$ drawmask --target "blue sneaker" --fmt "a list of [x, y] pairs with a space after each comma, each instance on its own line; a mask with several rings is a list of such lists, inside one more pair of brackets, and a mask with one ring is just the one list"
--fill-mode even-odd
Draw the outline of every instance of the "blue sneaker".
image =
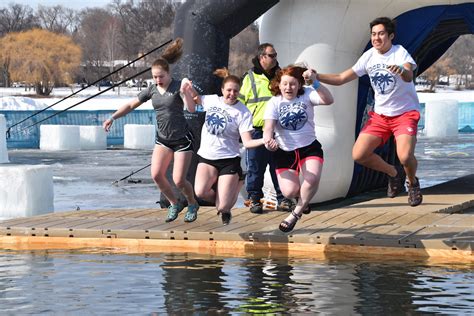
[[197, 218], [197, 213], [199, 209], [199, 205], [197, 204], [193, 204], [189, 205], [186, 213], [184, 219], [185, 222], [192, 222], [196, 220]]
[[184, 207], [178, 204], [174, 205], [170, 205], [168, 208], [168, 213], [167, 217], [165, 221], [168, 222], [174, 221], [178, 216], [179, 212], [181, 212]]

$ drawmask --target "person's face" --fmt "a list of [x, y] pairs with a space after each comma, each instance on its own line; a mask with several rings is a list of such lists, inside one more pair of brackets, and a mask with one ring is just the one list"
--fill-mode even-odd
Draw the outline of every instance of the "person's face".
[[223, 95], [223, 99], [225, 104], [232, 105], [236, 103], [238, 95], [239, 95], [240, 85], [234, 82], [230, 81], [229, 81], [224, 84], [224, 86], [221, 90]]
[[300, 85], [298, 80], [295, 78], [291, 76], [287, 75], [283, 75], [281, 78], [279, 86], [280, 91], [282, 95], [285, 99], [290, 100], [296, 97], [299, 89], [300, 89]]
[[274, 48], [270, 46], [265, 49], [265, 53], [259, 57], [259, 61], [262, 67], [265, 71], [268, 71], [275, 67], [277, 63], [277, 54]]
[[170, 83], [171, 79], [170, 74], [162, 68], [160, 67], [153, 67], [151, 71], [152, 71], [152, 75], [153, 79], [157, 85], [161, 87], [165, 87]]
[[383, 24], [373, 25], [371, 32], [371, 43], [374, 48], [380, 53], [385, 53], [391, 48], [392, 44], [392, 40], [394, 36], [394, 34], [389, 35], [385, 28]]

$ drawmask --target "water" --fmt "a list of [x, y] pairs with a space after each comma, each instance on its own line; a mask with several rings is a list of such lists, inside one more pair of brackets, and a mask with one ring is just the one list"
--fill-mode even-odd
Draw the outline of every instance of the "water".
[[86, 252], [48, 251], [2, 251], [0, 255], [0, 305], [4, 315], [47, 314], [91, 314], [95, 315], [114, 314], [171, 314], [314, 313], [333, 315], [428, 314], [432, 313], [451, 314], [467, 314], [474, 311], [474, 274], [472, 265], [449, 265], [427, 266], [424, 262], [370, 261], [355, 258], [318, 260], [297, 258], [279, 259], [264, 257], [230, 258], [188, 254], [156, 254], [132, 255]]

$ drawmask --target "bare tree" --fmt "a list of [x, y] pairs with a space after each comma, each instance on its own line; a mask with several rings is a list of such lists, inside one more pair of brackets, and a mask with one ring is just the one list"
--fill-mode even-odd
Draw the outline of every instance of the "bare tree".
[[79, 21], [78, 14], [74, 9], [66, 8], [60, 5], [54, 6], [47, 6], [39, 5], [37, 13], [38, 22], [41, 27], [42, 28], [52, 32], [63, 34], [73, 34], [77, 30]]
[[[17, 32], [27, 30], [32, 28], [37, 25], [33, 10], [30, 6], [17, 4], [10, 4], [8, 7], [0, 9], [0, 37], [1, 37], [11, 32]], [[11, 86], [11, 81], [9, 68], [10, 66], [10, 58], [3, 58], [0, 66], [1, 68], [2, 80], [5, 86]]]
[[230, 40], [229, 67], [230, 72], [239, 76], [243, 76], [243, 74], [253, 66], [252, 59], [256, 56], [257, 50], [259, 44], [258, 33], [258, 26], [255, 24], [251, 24]]
[[[176, 1], [170, 0], [146, 1], [144, 0], [136, 2], [132, 0], [126, 1], [118, 0], [114, 0], [112, 4], [113, 10], [121, 22], [121, 33], [119, 43], [123, 52], [129, 60], [137, 57], [139, 53], [143, 52], [150, 48], [149, 43], [147, 43], [147, 37], [151, 33], [160, 33], [167, 28], [170, 28], [173, 22], [176, 10], [181, 3]], [[152, 48], [156, 47], [160, 43], [152, 43]]]
[[17, 32], [30, 29], [37, 26], [37, 21], [32, 8], [30, 6], [26, 5], [15, 4], [11, 3], [8, 7], [0, 9], [0, 37], [10, 32]]

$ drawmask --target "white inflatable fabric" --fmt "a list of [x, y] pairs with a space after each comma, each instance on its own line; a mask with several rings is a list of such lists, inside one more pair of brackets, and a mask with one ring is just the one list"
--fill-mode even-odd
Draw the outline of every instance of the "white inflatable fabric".
[[[260, 43], [269, 42], [275, 45], [281, 67], [298, 62], [304, 62], [321, 73], [339, 73], [353, 66], [370, 40], [369, 31], [369, 24], [375, 17], [386, 16], [394, 18], [405, 12], [428, 5], [461, 3], [464, 1], [403, 1], [381, 0], [360, 1], [348, 0], [335, 1], [325, 0], [281, 0], [264, 15], [260, 27]], [[311, 202], [316, 203], [346, 196], [352, 180], [354, 162], [351, 153], [355, 138], [355, 131], [358, 81], [356, 80], [339, 87], [329, 86], [335, 100], [334, 105], [327, 107], [319, 107], [315, 109], [316, 134], [323, 147], [325, 158], [322, 177], [319, 190]]]

